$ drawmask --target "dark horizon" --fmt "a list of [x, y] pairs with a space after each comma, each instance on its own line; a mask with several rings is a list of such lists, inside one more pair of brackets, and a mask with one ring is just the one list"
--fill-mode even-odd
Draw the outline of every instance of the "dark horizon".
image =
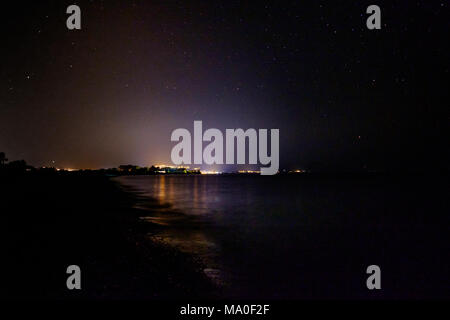
[[[6, 158], [6, 162], [0, 155], [2, 162], [0, 168], [3, 169], [3, 173], [17, 173], [32, 170], [34, 171], [42, 169], [57, 171], [70, 172], [100, 172], [108, 173], [123, 171], [122, 167], [129, 167], [131, 175], [138, 174], [136, 175], [149, 174], [154, 174], [153, 170], [159, 168], [169, 168], [188, 169], [188, 174], [193, 173], [206, 173], [225, 174], [242, 173], [246, 174], [259, 173], [261, 169], [254, 165], [197, 165], [193, 164], [189, 165], [176, 165], [169, 163], [164, 163], [145, 165], [140, 165], [129, 163], [111, 167], [85, 168], [60, 167], [53, 163], [47, 166], [34, 166], [30, 164], [24, 159], [11, 159], [7, 158], [4, 152], [0, 152]], [[289, 173], [298, 174], [298, 173], [319, 174], [360, 174], [364, 173], [371, 174], [387, 174], [391, 175], [418, 174], [426, 174], [431, 175], [443, 173], [448, 175], [448, 172], [441, 168], [417, 168], [414, 171], [409, 168], [390, 170], [377, 170], [373, 168], [362, 167], [357, 169], [355, 168], [349, 169], [337, 168], [333, 166], [326, 166], [321, 163], [317, 162], [307, 167], [286, 168], [280, 167], [277, 174]]]

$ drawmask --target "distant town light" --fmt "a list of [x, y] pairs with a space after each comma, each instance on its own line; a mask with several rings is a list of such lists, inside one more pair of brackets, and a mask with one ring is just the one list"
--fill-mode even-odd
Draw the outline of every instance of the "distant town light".
[[221, 172], [217, 171], [201, 171], [201, 174], [214, 175], [221, 174]]
[[238, 172], [238, 173], [243, 174], [259, 174], [262, 172], [258, 170], [241, 170], [239, 171]]

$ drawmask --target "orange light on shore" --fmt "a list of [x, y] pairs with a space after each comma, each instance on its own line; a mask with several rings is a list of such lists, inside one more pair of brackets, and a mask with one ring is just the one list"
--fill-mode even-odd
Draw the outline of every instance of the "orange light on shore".
[[238, 171], [238, 173], [243, 174], [260, 174], [261, 172], [262, 171], [254, 170], [242, 170]]
[[154, 166], [154, 167], [162, 169], [163, 168], [180, 169], [188, 169], [191, 167], [189, 166], [184, 166], [180, 165], [178, 166], [162, 164], [157, 164], [155, 165]]
[[212, 175], [222, 174], [220, 173], [222, 172], [215, 171], [201, 171], [201, 174]]

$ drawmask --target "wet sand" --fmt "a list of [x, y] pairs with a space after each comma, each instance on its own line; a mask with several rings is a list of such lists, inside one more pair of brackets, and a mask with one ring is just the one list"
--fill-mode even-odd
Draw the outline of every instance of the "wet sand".
[[[214, 297], [215, 288], [204, 274], [201, 265], [190, 256], [171, 247], [154, 241], [149, 241], [147, 235], [156, 225], [141, 220], [142, 212], [133, 208], [133, 194], [124, 192], [106, 176], [55, 175], [26, 175], [11, 177], [2, 177], [0, 188], [2, 198], [0, 209], [2, 214], [1, 233], [1, 251], [3, 255], [1, 264], [2, 284], [0, 291], [0, 299], [155, 299], [197, 298]], [[66, 267], [73, 264], [79, 265], [82, 273], [82, 291], [70, 291], [66, 289]]]

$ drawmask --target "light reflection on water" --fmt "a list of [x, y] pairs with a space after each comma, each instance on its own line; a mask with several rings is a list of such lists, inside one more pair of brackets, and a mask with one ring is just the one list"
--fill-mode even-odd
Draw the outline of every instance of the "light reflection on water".
[[153, 241], [178, 248], [180, 251], [194, 255], [204, 267], [205, 274], [218, 285], [225, 285], [225, 279], [219, 262], [220, 247], [205, 225], [211, 226], [214, 222], [205, 218], [208, 214], [218, 211], [214, 204], [219, 202], [220, 197], [212, 194], [218, 190], [214, 186], [217, 181], [199, 176], [171, 176], [160, 175], [156, 176], [134, 177], [122, 177], [117, 179], [123, 184], [137, 190], [141, 197], [155, 200], [156, 202], [138, 201], [135, 207], [147, 211], [148, 215], [142, 217], [142, 219], [166, 228], [159, 228], [149, 233], [149, 237]]
[[[139, 200], [135, 206], [145, 210], [142, 218], [159, 226], [150, 229], [150, 238], [190, 254], [200, 261], [206, 275], [221, 286], [221, 290], [227, 298], [341, 298], [371, 297], [359, 275], [365, 274], [365, 266], [374, 261], [398, 266], [401, 275], [410, 267], [410, 260], [404, 257], [416, 255], [417, 248], [426, 248], [420, 254], [441, 258], [446, 242], [432, 240], [442, 233], [439, 226], [447, 226], [447, 211], [429, 212], [428, 199], [422, 194], [431, 194], [440, 200], [445, 199], [444, 190], [429, 184], [418, 184], [407, 180], [403, 182], [382, 177], [348, 177], [344, 179], [331, 177], [286, 175], [264, 176], [254, 175], [221, 176], [187, 175], [134, 176], [117, 178], [122, 184], [138, 191]], [[426, 225], [426, 237], [416, 236], [423, 233]], [[426, 266], [417, 265], [417, 271]], [[428, 247], [423, 246], [424, 241], [428, 241]], [[409, 292], [406, 285], [404, 295]], [[419, 272], [409, 274], [415, 277]], [[399, 251], [409, 253], [399, 255]]]
[[118, 177], [119, 182], [138, 191], [140, 199], [135, 207], [145, 210], [149, 213], [141, 218], [162, 227], [151, 231], [149, 237], [154, 241], [175, 247], [194, 256], [204, 267], [204, 273], [217, 284], [226, 286], [246, 277], [246, 273], [253, 272], [254, 266], [245, 266], [242, 260], [259, 261], [265, 257], [267, 250], [279, 252], [278, 246], [284, 247], [285, 243], [279, 241], [280, 234], [277, 227], [293, 227], [299, 220], [301, 202], [296, 189], [266, 177], [256, 176], [214, 176], [194, 175], [190, 176], [164, 175], [155, 176], [134, 176]]

